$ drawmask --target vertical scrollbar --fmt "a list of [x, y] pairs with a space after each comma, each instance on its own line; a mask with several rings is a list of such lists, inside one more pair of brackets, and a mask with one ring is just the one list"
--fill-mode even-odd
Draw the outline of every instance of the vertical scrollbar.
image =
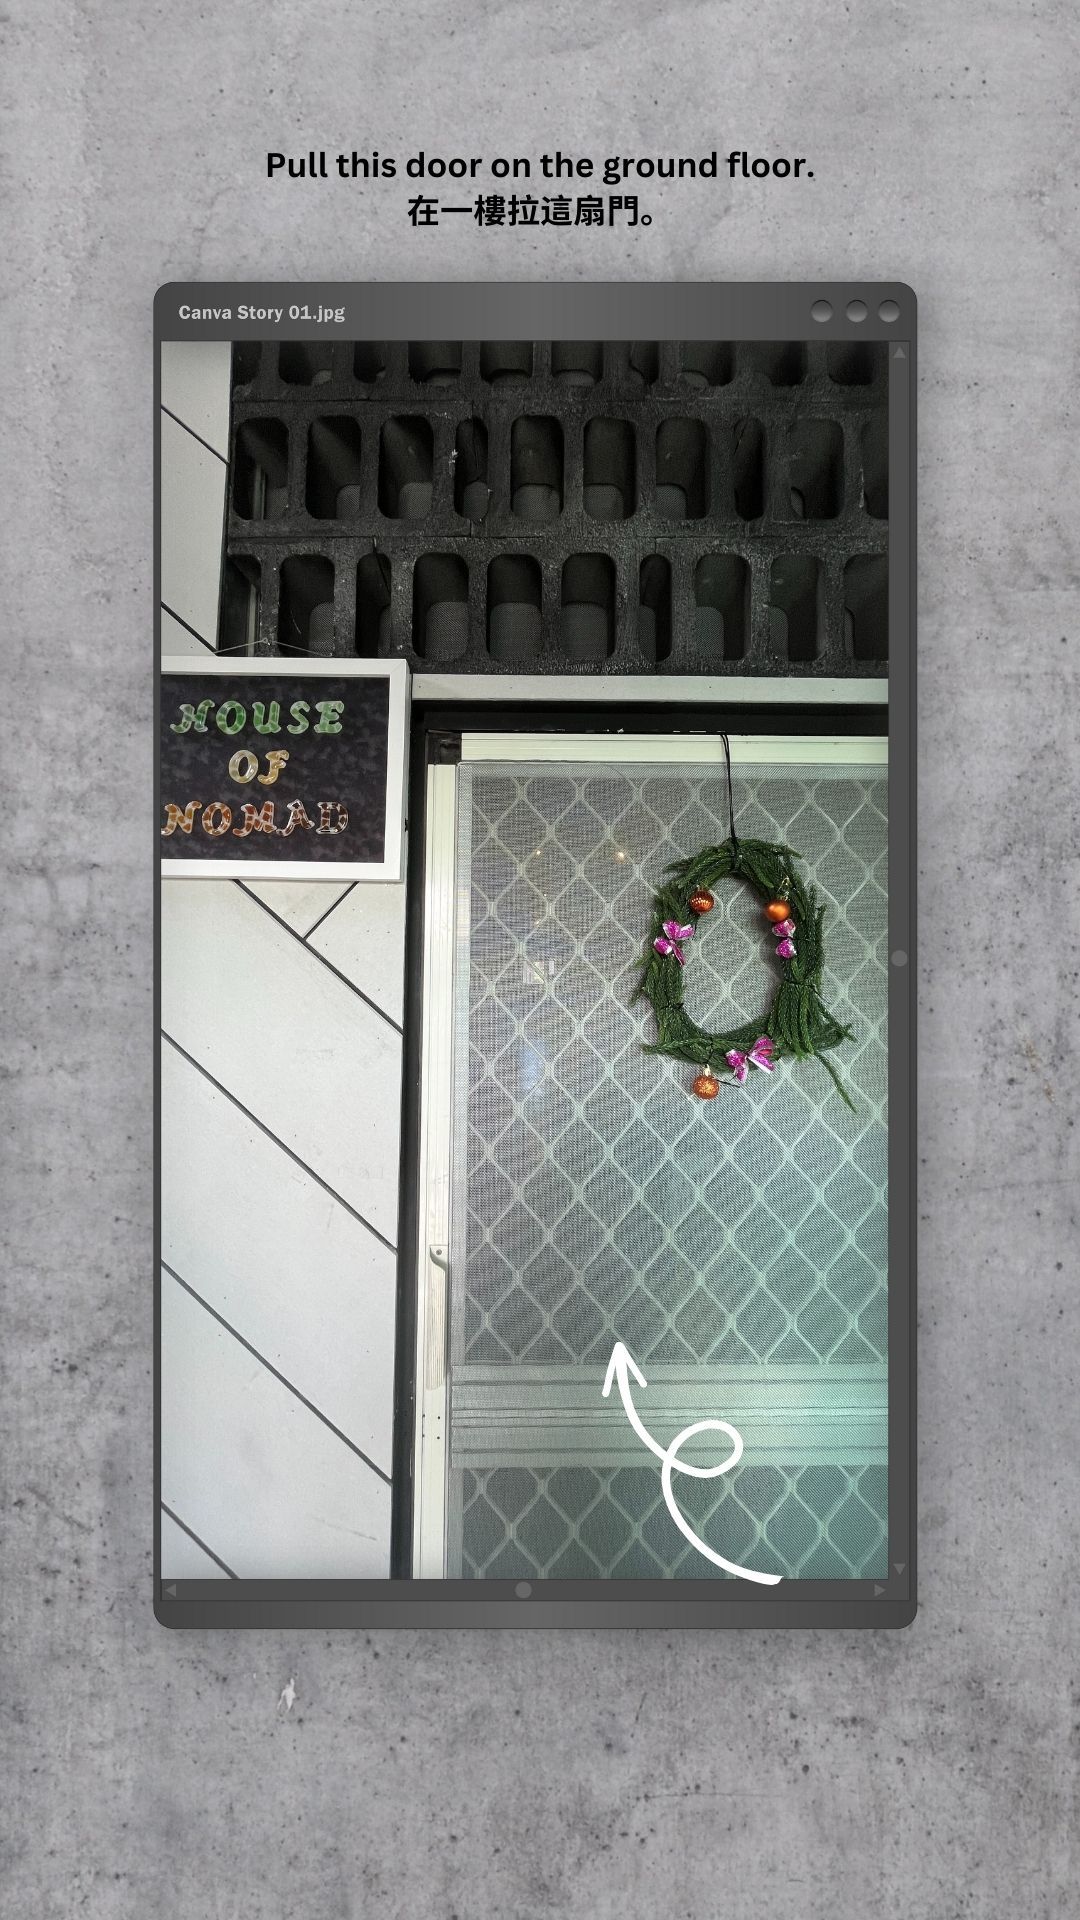
[[895, 744], [890, 756], [889, 809], [889, 1032], [890, 1036], [889, 1129], [889, 1557], [891, 1570], [914, 1594], [916, 1471], [914, 1408], [915, 1404], [916, 1054], [916, 930], [917, 820], [915, 769], [915, 632], [914, 599], [915, 535], [913, 375], [915, 346], [911, 338], [890, 342], [888, 396], [888, 632], [890, 733]]

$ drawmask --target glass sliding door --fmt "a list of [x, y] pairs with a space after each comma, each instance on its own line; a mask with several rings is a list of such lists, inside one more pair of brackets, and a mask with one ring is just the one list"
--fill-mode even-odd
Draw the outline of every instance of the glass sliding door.
[[[466, 735], [458, 768], [443, 768], [428, 811], [428, 910], [441, 899], [441, 923], [429, 928], [422, 1163], [419, 1471], [414, 1570], [469, 1579], [731, 1578], [703, 1549], [745, 1568], [786, 1579], [874, 1579], [887, 1573], [886, 912], [887, 772], [883, 739], [733, 738], [733, 794], [739, 835], [793, 846], [827, 910], [825, 1004], [854, 1034], [834, 1056], [856, 1109], [845, 1105], [820, 1061], [787, 1061], [703, 1102], [690, 1092], [696, 1068], [643, 1050], [656, 1034], [649, 1003], [634, 998], [655, 892], [668, 865], [727, 837], [727, 786], [718, 739]], [[778, 977], [759, 899], [740, 881], [725, 881], [698, 933], [685, 979], [687, 1009], [710, 1031], [765, 1017]], [[668, 1494], [659, 1454], [685, 1428], [718, 1419], [737, 1429], [743, 1452], [730, 1471], [703, 1476], [730, 1448], [715, 1428], [689, 1437]], [[637, 1368], [624, 1393], [603, 1390], [617, 1342]]]

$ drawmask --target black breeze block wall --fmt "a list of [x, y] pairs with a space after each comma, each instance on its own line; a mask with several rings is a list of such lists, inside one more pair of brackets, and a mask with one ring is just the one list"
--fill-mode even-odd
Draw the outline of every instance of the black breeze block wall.
[[414, 668], [481, 673], [880, 675], [887, 670], [887, 358], [881, 343], [373, 342], [238, 344], [234, 347], [231, 470], [219, 646], [258, 653], [406, 658]]

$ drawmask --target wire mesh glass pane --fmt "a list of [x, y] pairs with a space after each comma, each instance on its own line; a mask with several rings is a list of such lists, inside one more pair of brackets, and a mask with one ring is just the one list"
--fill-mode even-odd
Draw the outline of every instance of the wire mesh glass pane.
[[[723, 1577], [672, 1524], [658, 1467], [602, 1384], [615, 1341], [623, 1341], [648, 1380], [639, 1409], [662, 1445], [691, 1420], [720, 1417], [737, 1425], [746, 1448], [733, 1472], [712, 1480], [679, 1477], [678, 1500], [696, 1531], [730, 1559], [792, 1578], [877, 1577], [886, 1570], [886, 772], [880, 764], [736, 765], [734, 779], [739, 833], [793, 845], [827, 908], [825, 1002], [856, 1034], [835, 1056], [858, 1110], [845, 1107], [821, 1063], [788, 1061], [705, 1104], [689, 1093], [695, 1068], [642, 1051], [653, 1034], [649, 1005], [632, 1001], [653, 892], [667, 865], [726, 835], [724, 774], [714, 766], [486, 762], [460, 767], [458, 841], [448, 1566], [451, 1577]], [[714, 1031], [764, 1015], [776, 980], [759, 901], [742, 883], [729, 882], [696, 935], [686, 981], [687, 1007]], [[706, 1445], [686, 1458], [717, 1460]]]

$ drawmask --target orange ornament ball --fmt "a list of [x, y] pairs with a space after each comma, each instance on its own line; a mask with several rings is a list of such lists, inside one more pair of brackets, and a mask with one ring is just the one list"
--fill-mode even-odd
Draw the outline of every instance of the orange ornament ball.
[[788, 918], [790, 913], [790, 906], [788, 902], [777, 900], [773, 900], [768, 903], [765, 909], [767, 918], [774, 923], [779, 923]]
[[693, 912], [698, 915], [706, 914], [712, 910], [715, 904], [714, 897], [711, 892], [704, 890], [696, 891], [689, 897], [688, 905]]
[[693, 1086], [693, 1093], [703, 1100], [710, 1100], [715, 1098], [719, 1091], [719, 1080], [710, 1072], [703, 1072], [694, 1079]]

